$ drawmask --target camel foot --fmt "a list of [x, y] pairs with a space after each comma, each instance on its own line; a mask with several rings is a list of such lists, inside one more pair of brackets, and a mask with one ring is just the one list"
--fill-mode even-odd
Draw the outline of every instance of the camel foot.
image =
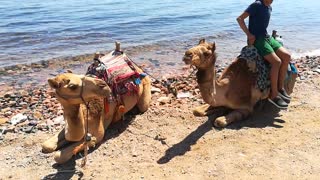
[[[72, 144], [71, 145], [64, 148], [56, 152], [54, 156], [54, 160], [59, 164], [61, 164], [65, 163], [70, 160], [73, 156], [74, 155], [74, 151], [77, 147], [81, 147], [80, 148], [76, 150], [78, 151], [76, 153], [83, 151], [85, 146], [80, 145], [84, 142], [76, 142]], [[97, 140], [96, 137], [92, 137], [92, 139], [89, 143], [88, 141], [88, 147], [95, 147], [96, 143], [97, 144]], [[100, 142], [102, 138], [98, 141], [99, 142]]]
[[44, 153], [50, 153], [54, 152], [57, 148], [57, 144], [55, 143], [50, 142], [52, 141], [47, 141], [41, 144], [43, 154]]
[[205, 104], [203, 105], [202, 105], [193, 109], [193, 113], [195, 117], [196, 116], [201, 117], [206, 116], [208, 115], [208, 111], [212, 109], [212, 108], [209, 104]]
[[56, 163], [61, 164], [65, 163], [71, 159], [73, 155], [72, 153], [62, 153], [62, 151], [57, 151], [54, 156], [54, 161], [55, 159]]
[[228, 125], [227, 121], [225, 117], [217, 117], [219, 118], [215, 119], [213, 125], [216, 127], [223, 128], [227, 126]]
[[43, 154], [44, 153], [50, 153], [55, 151], [65, 145], [68, 144], [68, 141], [66, 141], [65, 136], [65, 129], [62, 129], [61, 131], [50, 138], [43, 143], [41, 145]]

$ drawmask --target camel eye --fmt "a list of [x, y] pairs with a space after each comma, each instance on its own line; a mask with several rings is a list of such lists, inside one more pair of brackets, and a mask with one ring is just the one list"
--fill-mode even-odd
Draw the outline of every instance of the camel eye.
[[78, 87], [79, 86], [74, 84], [70, 84], [69, 83], [68, 88], [72, 90], [76, 90]]
[[209, 51], [205, 51], [203, 54], [206, 56], [213, 54]]

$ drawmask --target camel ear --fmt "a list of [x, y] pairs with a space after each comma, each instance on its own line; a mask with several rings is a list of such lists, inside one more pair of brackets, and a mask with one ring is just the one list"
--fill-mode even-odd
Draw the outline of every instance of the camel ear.
[[199, 45], [205, 43], [205, 39], [204, 38], [199, 41]]
[[212, 52], [214, 52], [216, 48], [216, 45], [214, 41], [212, 44]]
[[69, 69], [65, 71], [68, 73], [73, 73], [72, 70]]
[[60, 87], [60, 85], [56, 80], [52, 79], [48, 79], [49, 86], [55, 89], [61, 88]]
[[104, 80], [98, 79], [94, 79], [95, 82], [97, 86], [98, 86], [102, 88], [106, 87], [107, 85], [107, 84]]

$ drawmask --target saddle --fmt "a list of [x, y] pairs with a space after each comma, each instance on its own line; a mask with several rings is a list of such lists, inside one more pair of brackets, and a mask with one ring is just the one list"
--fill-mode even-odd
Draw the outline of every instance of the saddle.
[[108, 54], [98, 58], [94, 59], [95, 62], [90, 65], [87, 71], [86, 75], [93, 76], [104, 80], [108, 85], [112, 91], [111, 96], [105, 100], [106, 105], [111, 102], [116, 101], [119, 107], [120, 108], [124, 109], [124, 104], [121, 96], [128, 95], [134, 95], [138, 93], [139, 89], [139, 84], [141, 83], [141, 79], [147, 75], [137, 72], [132, 60], [124, 53], [120, 51], [113, 51]]
[[[269, 73], [270, 75], [271, 66], [268, 62], [264, 60], [262, 56], [260, 56], [257, 49], [253, 46], [246, 46], [244, 47], [243, 47], [239, 56], [237, 57], [240, 58], [245, 59], [248, 67], [250, 71], [257, 74], [256, 87], [257, 88], [261, 90], [262, 92], [269, 88], [270, 88], [271, 83]], [[287, 76], [286, 77], [285, 82], [287, 93], [292, 93], [292, 91], [298, 72], [297, 68], [294, 64], [290, 62], [288, 66]]]

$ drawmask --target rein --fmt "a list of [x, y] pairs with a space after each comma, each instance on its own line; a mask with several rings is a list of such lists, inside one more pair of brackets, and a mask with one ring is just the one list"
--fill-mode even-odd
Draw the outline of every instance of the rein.
[[82, 162], [81, 163], [81, 167], [83, 167], [85, 166], [88, 152], [88, 142], [90, 142], [92, 138], [92, 136], [89, 132], [88, 134], [88, 128], [89, 124], [88, 124], [89, 106], [89, 102], [86, 102], [84, 98], [83, 97], [83, 90], [85, 83], [84, 84], [85, 75], [82, 79], [81, 77], [81, 87], [80, 94], [78, 95], [63, 95], [59, 94], [57, 90], [56, 89], [56, 94], [60, 97], [65, 100], [72, 99], [82, 98], [81, 99], [82, 101], [85, 105], [87, 110], [86, 117], [86, 124], [84, 140], [84, 158]]

